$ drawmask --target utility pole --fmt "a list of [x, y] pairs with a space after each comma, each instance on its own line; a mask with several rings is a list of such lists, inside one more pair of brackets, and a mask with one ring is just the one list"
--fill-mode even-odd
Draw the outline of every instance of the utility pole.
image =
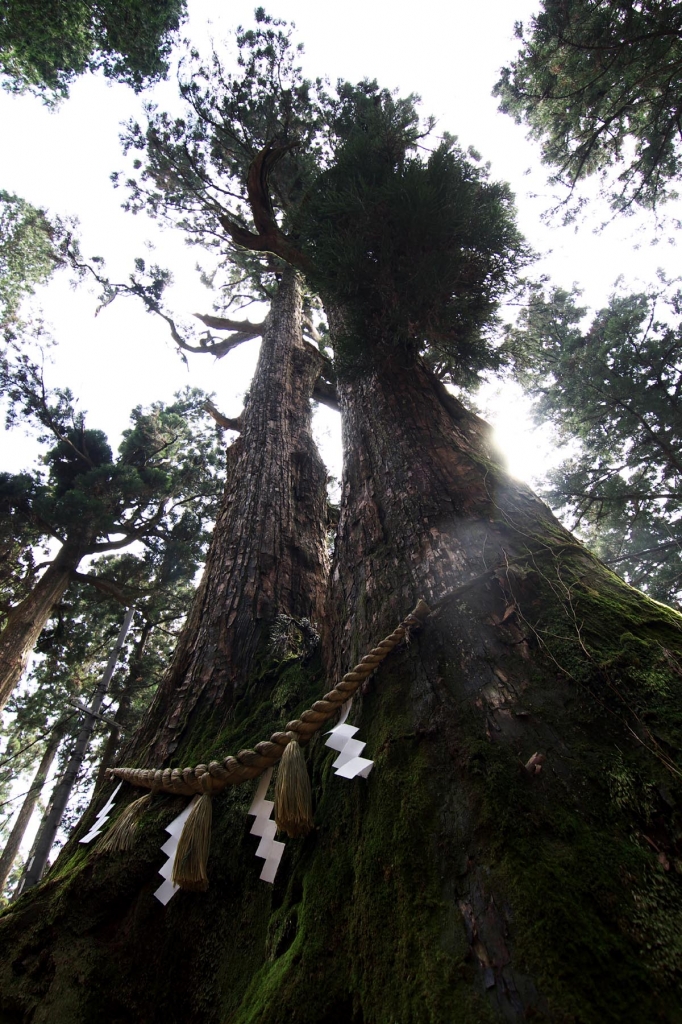
[[115, 645], [101, 679], [97, 687], [89, 708], [85, 709], [84, 720], [66, 768], [55, 788], [40, 829], [13, 899], [17, 898], [22, 892], [34, 886], [40, 881], [65, 810], [89, 745], [96, 722], [101, 716], [99, 712], [110, 683], [121, 650], [134, 615], [134, 608], [128, 608]]

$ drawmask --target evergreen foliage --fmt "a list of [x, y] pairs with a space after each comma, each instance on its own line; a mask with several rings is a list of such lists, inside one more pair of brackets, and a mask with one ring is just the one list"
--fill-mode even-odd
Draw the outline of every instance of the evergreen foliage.
[[461, 384], [472, 384], [481, 370], [500, 365], [488, 333], [501, 295], [529, 254], [514, 223], [513, 197], [507, 185], [489, 182], [486, 168], [447, 136], [425, 156], [418, 150], [419, 140], [433, 128], [432, 122], [420, 125], [413, 96], [400, 101], [371, 81], [355, 87], [340, 83], [331, 121], [333, 156], [306, 196], [295, 224], [295, 237], [310, 265], [307, 277], [317, 287], [326, 304], [339, 305], [346, 313], [343, 350], [337, 352], [337, 368], [355, 371], [373, 361], [394, 357], [409, 361], [422, 354], [449, 379]]
[[372, 82], [339, 83], [332, 93], [322, 81], [306, 82], [295, 62], [297, 53], [289, 28], [258, 10], [256, 28], [236, 33], [239, 76], [227, 72], [217, 54], [205, 65], [195, 51], [189, 54], [181, 87], [187, 113], [175, 118], [149, 107], [147, 125], [129, 124], [123, 140], [127, 149], [139, 152], [134, 164], [137, 174], [129, 179], [128, 209], [146, 211], [180, 226], [191, 240], [238, 264], [238, 287], [262, 288], [285, 260], [303, 272], [310, 290], [326, 303], [343, 307], [347, 331], [337, 334], [337, 369], [357, 371], [392, 357], [408, 361], [425, 354], [446, 378], [469, 384], [479, 371], [498, 362], [488, 336], [498, 298], [530, 255], [514, 225], [513, 201], [507, 186], [487, 181], [487, 170], [446, 136], [424, 150], [433, 122], [420, 123], [414, 95], [401, 100]]
[[579, 292], [554, 289], [548, 296], [537, 290], [509, 338], [518, 376], [534, 398], [536, 421], [553, 423], [563, 444], [577, 441], [577, 451], [550, 474], [546, 495], [551, 505], [571, 517], [592, 548], [630, 582], [660, 600], [679, 605], [682, 588], [682, 295], [618, 294], [584, 326], [587, 310], [579, 305]]
[[29, 524], [34, 531], [62, 542], [77, 537], [83, 554], [94, 554], [127, 546], [134, 540], [163, 537], [180, 523], [196, 523], [196, 518], [210, 514], [220, 486], [218, 470], [220, 459], [214, 430], [207, 428], [203, 393], [188, 389], [169, 407], [157, 402], [147, 412], [138, 407], [131, 412], [131, 427], [124, 431], [116, 460], [102, 431], [86, 427], [84, 414], [78, 412], [69, 389], [46, 389], [41, 368], [25, 353], [14, 356], [5, 355], [0, 362], [0, 392], [8, 400], [8, 427], [20, 421], [33, 425], [46, 449], [43, 461], [48, 470], [0, 475], [0, 508], [2, 517]]
[[130, 84], [137, 92], [149, 82], [165, 76], [168, 70], [168, 60], [174, 36], [185, 16], [185, 0], [65, 0], [1, 0], [0, 5], [0, 74], [3, 86], [9, 91], [39, 93], [49, 104], [68, 96], [70, 85], [77, 76], [89, 71], [102, 70], [106, 76]]
[[6, 333], [17, 326], [21, 301], [24, 297], [33, 293], [35, 286], [46, 281], [57, 268], [72, 262], [78, 255], [78, 246], [73, 234], [73, 224], [58, 218], [50, 219], [45, 210], [34, 207], [16, 195], [0, 190], [0, 328]]
[[542, 0], [540, 13], [532, 18], [529, 30], [517, 23], [517, 34], [523, 45], [515, 61], [503, 70], [494, 92], [501, 98], [501, 109], [531, 127], [531, 137], [541, 140], [543, 161], [557, 170], [552, 180], [572, 188], [584, 177], [598, 175], [614, 210], [626, 210], [634, 205], [653, 208], [676, 193], [671, 189], [682, 173], [682, 150], [680, 146], [682, 26], [682, 6], [661, 0]]
[[[102, 712], [117, 722], [119, 730], [113, 733], [102, 721], [97, 723], [82, 772], [65, 815], [64, 828], [69, 831], [89, 801], [96, 772], [98, 777], [104, 760], [108, 765], [119, 747], [131, 734], [149, 703], [170, 660], [177, 636], [194, 593], [193, 583], [210, 537], [205, 523], [197, 513], [176, 523], [165, 536], [147, 537], [143, 553], [104, 555], [93, 560], [87, 577], [79, 576], [56, 607], [35, 648], [36, 653], [24, 686], [11, 697], [0, 738], [6, 739], [0, 757], [0, 848], [9, 833], [19, 801], [8, 801], [11, 785], [21, 777], [30, 778], [41, 755], [45, 738], [58, 721], [66, 721], [60, 759], [62, 769], [82, 720], [72, 701], [88, 704], [105, 667], [120, 628], [123, 601], [133, 603], [138, 610], [120, 656]], [[13, 891], [16, 881], [16, 870], [8, 882], [7, 892]]]

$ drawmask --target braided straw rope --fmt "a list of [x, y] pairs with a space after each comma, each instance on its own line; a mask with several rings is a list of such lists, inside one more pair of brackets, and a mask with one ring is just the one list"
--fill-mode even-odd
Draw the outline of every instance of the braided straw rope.
[[222, 763], [216, 761], [182, 769], [147, 769], [115, 768], [106, 770], [108, 777], [120, 778], [136, 787], [190, 796], [205, 793], [216, 794], [231, 785], [238, 785], [256, 777], [280, 760], [287, 745], [294, 739], [304, 745], [353, 695], [362, 683], [412, 630], [420, 628], [432, 612], [429, 607], [421, 598], [415, 607], [396, 629], [365, 656], [334, 688], [301, 714], [300, 718], [287, 723], [286, 731], [273, 733], [269, 740], [259, 742], [253, 750], [242, 750], [235, 756], [228, 756]]

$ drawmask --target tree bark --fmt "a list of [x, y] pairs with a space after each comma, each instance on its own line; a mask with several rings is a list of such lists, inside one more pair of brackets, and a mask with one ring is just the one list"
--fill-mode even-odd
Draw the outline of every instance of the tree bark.
[[[317, 918], [314, 933], [297, 942], [299, 958], [261, 970], [258, 980], [266, 991], [276, 972], [289, 1011], [301, 1001], [319, 949], [334, 948], [335, 998], [330, 970], [316, 1012], [345, 1005], [364, 1023], [543, 1020], [569, 1022], [680, 1020], [679, 975], [666, 934], [682, 923], [679, 829], [682, 618], [622, 583], [572, 538], [528, 487], [508, 476], [495, 457], [487, 425], [467, 411], [423, 366], [390, 366], [340, 387], [344, 427], [345, 475], [328, 622], [330, 659], [342, 672], [422, 596], [437, 612], [400, 659], [386, 662], [357, 704], [355, 722], [377, 765], [354, 807], [337, 806], [315, 851], [325, 868], [308, 867], [297, 920], [309, 921], [320, 901], [313, 888], [323, 884], [326, 906], [338, 908], [336, 920]], [[343, 881], [328, 859], [345, 842], [348, 873]], [[274, 989], [252, 1019], [279, 1018]], [[248, 1021], [257, 1001], [254, 993], [235, 1020]], [[297, 1019], [313, 1021], [312, 1009]]]
[[51, 613], [60, 600], [70, 581], [71, 574], [77, 567], [86, 550], [85, 545], [68, 539], [47, 569], [24, 600], [9, 611], [7, 623], [0, 634], [0, 710], [4, 707], [14, 688], [20, 680], [30, 655]]
[[0, 891], [4, 888], [11, 871], [22, 841], [57, 751], [63, 737], [64, 727], [62, 723], [57, 723], [49, 736], [41, 759], [33, 780], [11, 831], [6, 845], [0, 858]]
[[[205, 573], [169, 672], [126, 756], [149, 766], [172, 754], [172, 765], [235, 750], [266, 736], [313, 699], [324, 684], [317, 653], [293, 648], [273, 654], [269, 633], [278, 616], [299, 624], [302, 617], [319, 622], [325, 592], [327, 567], [325, 543], [326, 473], [312, 440], [310, 399], [322, 360], [317, 350], [303, 342], [300, 331], [301, 299], [296, 279], [285, 273], [273, 305], [245, 411], [242, 437], [232, 447], [225, 499], [215, 530]], [[203, 896], [201, 914], [185, 920], [186, 893], [174, 895], [169, 915], [152, 896], [160, 881], [157, 871], [165, 859], [159, 848], [168, 838], [164, 828], [186, 803], [182, 798], [159, 796], [141, 824], [138, 842], [130, 855], [108, 858], [76, 843], [106, 795], [101, 794], [41, 885], [26, 893], [0, 921], [0, 975], [0, 1011], [16, 1020], [89, 1022], [100, 1017], [112, 1024], [138, 1020], [223, 1022], [223, 974], [208, 968], [213, 944], [228, 945], [252, 918], [254, 937], [245, 944], [231, 1001], [239, 1000], [259, 957], [269, 915], [272, 888], [258, 879], [260, 861], [253, 857], [257, 843], [244, 826], [252, 787], [242, 786], [232, 799], [214, 801], [210, 888]], [[141, 972], [137, 949], [153, 964]], [[140, 794], [126, 788], [117, 804]], [[248, 884], [231, 886], [246, 868]]]
[[210, 731], [219, 727], [244, 689], [259, 655], [267, 657], [268, 634], [278, 614], [320, 622], [323, 614], [327, 568], [324, 529], [326, 501], [326, 471], [312, 438], [310, 398], [322, 364], [321, 354], [301, 336], [301, 289], [293, 272], [286, 270], [266, 321], [258, 363], [245, 406], [242, 431], [229, 450], [229, 467], [225, 495], [217, 519], [201, 584], [176, 649], [170, 671], [161, 684], [127, 757], [143, 751], [159, 764], [177, 752], [193, 713], [211, 719], [203, 724]]
[[[317, 828], [305, 839], [288, 842], [273, 888], [260, 881], [248, 809], [254, 786], [238, 786], [215, 799], [208, 893], [178, 893], [164, 909], [153, 900], [166, 825], [184, 806], [181, 798], [160, 797], [131, 855], [118, 859], [66, 848], [50, 877], [0, 922], [0, 1005], [10, 1021], [38, 1024], [61, 1018], [79, 1024], [104, 1016], [112, 1024], [286, 1024], [492, 1024], [532, 1020], [563, 1024], [679, 1022], [680, 875], [679, 768], [682, 617], [629, 588], [574, 540], [526, 486], [508, 476], [496, 460], [487, 427], [457, 402], [423, 366], [388, 366], [358, 382], [341, 382], [346, 470], [325, 640], [330, 661], [340, 673], [379, 641], [422, 596], [434, 606], [433, 619], [363, 685], [350, 716], [376, 765], [368, 779], [338, 779], [320, 734], [309, 745]], [[191, 765], [266, 737], [278, 720], [282, 694], [257, 673], [243, 690], [231, 683], [229, 713], [219, 733], [204, 729], [212, 693], [226, 707], [229, 699], [207, 683], [186, 718], [183, 753]], [[232, 579], [213, 564], [189, 637], [212, 612], [205, 592]], [[158, 726], [150, 734], [161, 751], [174, 734]], [[312, 688], [320, 696], [333, 680], [319, 675]], [[216, 664], [208, 631], [206, 664]]]

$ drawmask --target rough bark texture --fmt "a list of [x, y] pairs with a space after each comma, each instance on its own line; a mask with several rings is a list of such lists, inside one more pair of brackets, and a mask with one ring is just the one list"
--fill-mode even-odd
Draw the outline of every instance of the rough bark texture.
[[[326, 474], [310, 436], [310, 397], [320, 364], [319, 354], [301, 341], [300, 298], [294, 278], [286, 277], [274, 305], [245, 412], [243, 435], [231, 449], [232, 463], [224, 507], [216, 526], [207, 571], [173, 664], [145, 724], [148, 749], [140, 737], [134, 744], [141, 764], [149, 764], [179, 743], [172, 765], [239, 749], [265, 737], [311, 702], [324, 685], [317, 654], [311, 650], [311, 634], [294, 621], [304, 617], [319, 619], [326, 582], [325, 532]], [[136, 848], [124, 856], [105, 856], [76, 842], [112, 788], [106, 786], [42, 884], [21, 898], [0, 923], [0, 962], [7, 970], [0, 983], [0, 1021], [67, 1022], [191, 1021], [216, 1022], [224, 1019], [226, 978], [236, 972], [239, 978], [230, 1001], [238, 1000], [260, 960], [272, 889], [258, 878], [261, 863], [254, 855], [259, 840], [250, 835], [246, 811], [253, 787], [247, 785], [214, 801], [209, 891], [194, 903], [181, 891], [165, 908], [151, 896], [161, 881], [157, 871], [166, 859], [159, 849], [167, 837], [164, 828], [187, 801], [160, 795], [140, 823]], [[257, 937], [240, 942], [239, 964], [214, 952], [246, 929], [250, 920], [257, 922]], [[291, 636], [275, 657], [270, 650], [270, 630], [277, 615], [287, 615]], [[117, 809], [140, 794], [129, 789], [122, 792]]]
[[76, 569], [86, 549], [86, 545], [67, 540], [53, 561], [24, 600], [9, 611], [8, 620], [0, 635], [0, 710], [4, 707], [25, 668], [29, 657], [52, 611], [61, 598], [70, 581], [72, 571]]
[[[485, 425], [461, 406], [424, 367], [391, 368], [341, 387], [346, 467], [329, 620], [332, 656], [344, 667], [419, 596], [437, 608], [437, 615], [406, 653], [403, 664], [386, 665], [361, 701], [357, 720], [377, 767], [353, 809], [335, 808], [297, 910], [299, 920], [311, 918], [310, 891], [324, 883], [326, 904], [338, 914], [315, 923], [315, 944], [302, 937], [277, 982], [287, 990], [287, 1007], [300, 1004], [319, 949], [334, 949], [336, 994], [326, 987], [323, 1006], [346, 1004], [363, 1024], [547, 1020], [563, 1022], [682, 1020], [678, 961], [682, 918], [679, 799], [682, 618], [630, 588], [584, 551], [526, 486], [508, 476], [494, 460]], [[279, 1019], [275, 988], [268, 997], [259, 996], [260, 1013], [237, 1020]], [[276, 969], [266, 965], [258, 978], [264, 990]], [[333, 873], [326, 858], [343, 842]], [[309, 1009], [296, 1019], [313, 1022]]]
[[[424, 367], [392, 368], [340, 388], [345, 418], [346, 473], [326, 640], [332, 662], [345, 669], [390, 629], [421, 595], [437, 607], [431, 623], [371, 677], [350, 714], [376, 765], [369, 779], [341, 780], [330, 769], [333, 756], [316, 736], [309, 749], [317, 827], [305, 840], [289, 841], [274, 887], [261, 884], [246, 812], [254, 785], [236, 787], [215, 800], [209, 893], [176, 895], [165, 910], [153, 900], [164, 827], [184, 802], [163, 796], [144, 819], [137, 848], [124, 860], [68, 849], [46, 882], [0, 921], [0, 1006], [10, 1024], [105, 1020], [118, 1024], [483, 1024], [532, 1020], [564, 1024], [680, 1022], [680, 822], [681, 616], [630, 589], [579, 546], [526, 487], [510, 478], [494, 460], [485, 426], [448, 395]], [[221, 738], [221, 754], [261, 738], [326, 687], [313, 661], [292, 657], [258, 674], [236, 702]], [[205, 761], [214, 753], [209, 744], [195, 751]]]
[[15, 821], [0, 859], [0, 892], [4, 888], [11, 871], [22, 841], [50, 769], [63, 735], [64, 729], [62, 724], [58, 723], [49, 735], [42, 757], [30, 787]]
[[[172, 668], [160, 686], [134, 744], [133, 757], [140, 751], [159, 765], [177, 751], [194, 712], [206, 722], [206, 734], [213, 737], [246, 685], [277, 614], [321, 621], [327, 571], [324, 530], [326, 471], [311, 436], [311, 394], [322, 363], [321, 355], [301, 337], [301, 291], [292, 271], [286, 271], [269, 314], [256, 370], [244, 409], [242, 433], [229, 450], [228, 480], [201, 583], [174, 656]], [[197, 721], [192, 720], [190, 744], [196, 749]], [[181, 754], [191, 759], [188, 749]]]

